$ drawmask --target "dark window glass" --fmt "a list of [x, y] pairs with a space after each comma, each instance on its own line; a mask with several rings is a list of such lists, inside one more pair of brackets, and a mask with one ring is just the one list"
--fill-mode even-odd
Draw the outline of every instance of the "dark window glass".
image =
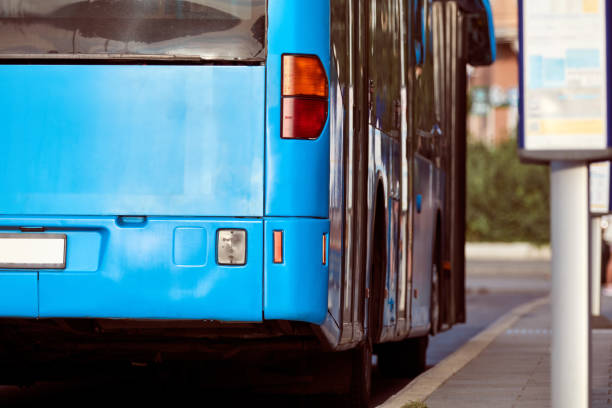
[[415, 17], [413, 27], [414, 27], [413, 36], [415, 40], [415, 46], [414, 48], [416, 64], [418, 65], [422, 65], [425, 58], [426, 46], [425, 13], [424, 0], [413, 0], [414, 13]]
[[391, 136], [398, 136], [400, 127], [401, 89], [401, 64], [400, 53], [401, 47], [399, 11], [399, 2], [395, 0], [374, 0], [371, 5], [371, 10], [370, 57], [369, 72], [370, 84], [370, 102], [371, 106], [370, 123]]
[[238, 59], [264, 60], [265, 56], [265, 0], [79, 0], [0, 0], [0, 58], [21, 57], [69, 57], [82, 56], [86, 58], [161, 57], [215, 59], [229, 60]]

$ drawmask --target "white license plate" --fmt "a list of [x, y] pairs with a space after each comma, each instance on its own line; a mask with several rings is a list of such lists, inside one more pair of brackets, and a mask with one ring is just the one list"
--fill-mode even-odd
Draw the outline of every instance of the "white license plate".
[[22, 234], [0, 234], [0, 268], [7, 269], [65, 269], [66, 265], [66, 235], [60, 234], [34, 234], [24, 233]]

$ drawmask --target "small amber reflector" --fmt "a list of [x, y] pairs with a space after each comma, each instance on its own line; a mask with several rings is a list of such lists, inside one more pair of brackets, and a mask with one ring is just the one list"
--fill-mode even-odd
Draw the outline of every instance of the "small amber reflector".
[[328, 98], [328, 86], [326, 73], [318, 57], [312, 56], [283, 55], [283, 89], [282, 96], [306, 96]]
[[325, 265], [327, 264], [327, 234], [323, 234], [322, 239], [322, 264]]
[[274, 258], [273, 261], [275, 263], [283, 263], [283, 231], [273, 231]]

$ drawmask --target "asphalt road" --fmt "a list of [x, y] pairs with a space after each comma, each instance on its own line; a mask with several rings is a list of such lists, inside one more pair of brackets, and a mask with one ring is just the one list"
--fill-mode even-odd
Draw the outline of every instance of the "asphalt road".
[[[131, 404], [161, 406], [175, 406], [196, 404], [206, 407], [228, 406], [317, 407], [336, 407], [339, 401], [338, 397], [321, 395], [301, 396], [283, 394], [283, 389], [274, 389], [267, 393], [255, 392], [247, 386], [234, 384], [230, 387], [208, 386], [208, 380], [197, 384], [190, 382], [189, 374], [177, 373], [161, 377], [153, 374], [145, 367], [133, 367], [124, 372], [110, 374], [96, 373], [94, 368], [76, 374], [74, 378], [59, 382], [36, 384], [30, 387], [0, 386], [0, 406], [60, 405], [67, 406]], [[505, 261], [503, 265], [489, 264], [479, 269], [474, 267], [468, 278], [467, 311], [468, 322], [431, 339], [428, 351], [428, 365], [432, 366], [450, 354], [502, 315], [519, 305], [547, 294], [549, 282], [545, 264], [527, 273], [512, 273], [512, 269]], [[372, 407], [378, 405], [409, 383], [410, 379], [394, 380], [382, 378], [374, 371]], [[233, 375], [239, 378], [249, 371], [249, 367], [236, 367]], [[517, 265], [516, 270], [525, 272], [525, 265]]]

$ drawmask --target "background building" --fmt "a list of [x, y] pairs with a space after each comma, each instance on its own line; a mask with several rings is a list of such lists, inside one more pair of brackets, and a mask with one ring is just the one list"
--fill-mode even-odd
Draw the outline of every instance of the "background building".
[[517, 0], [491, 0], [494, 16], [497, 41], [497, 62], [491, 66], [474, 68], [468, 70], [470, 91], [470, 110], [468, 120], [468, 133], [472, 141], [481, 141], [491, 145], [495, 145], [508, 139], [516, 130], [518, 115], [518, 10]]

